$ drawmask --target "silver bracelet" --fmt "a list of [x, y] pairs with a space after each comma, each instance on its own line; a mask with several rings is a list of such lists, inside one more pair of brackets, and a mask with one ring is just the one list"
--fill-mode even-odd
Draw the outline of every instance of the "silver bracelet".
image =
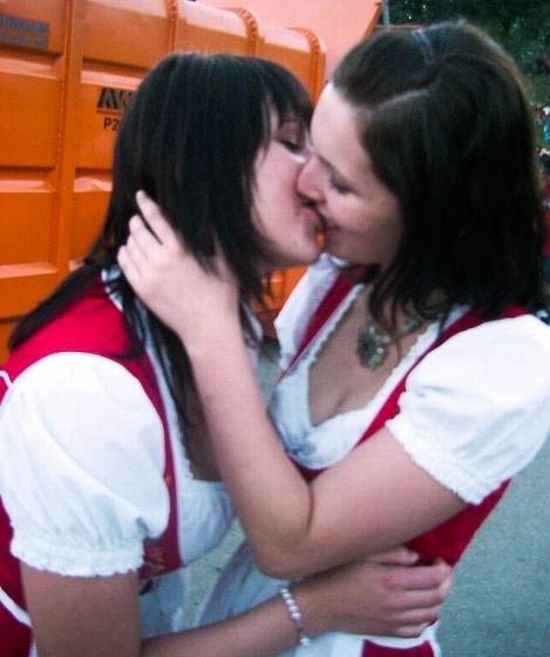
[[287, 610], [291, 619], [294, 624], [297, 631], [298, 639], [299, 644], [304, 647], [308, 647], [311, 643], [311, 639], [305, 634], [303, 623], [302, 614], [295, 598], [288, 587], [280, 587], [280, 594], [287, 608]]

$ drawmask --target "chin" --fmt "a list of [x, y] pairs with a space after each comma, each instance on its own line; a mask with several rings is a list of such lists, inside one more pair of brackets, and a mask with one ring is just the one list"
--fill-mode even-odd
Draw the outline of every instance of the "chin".
[[310, 265], [317, 261], [322, 251], [321, 245], [317, 241], [313, 242], [308, 242], [300, 247], [295, 249], [293, 253], [286, 254], [287, 267], [304, 266]]
[[366, 261], [365, 262], [365, 258], [358, 258], [346, 251], [341, 249], [336, 249], [326, 248], [325, 251], [327, 254], [351, 266], [356, 265], [363, 265], [367, 266], [374, 263]]
[[270, 262], [265, 268], [268, 274], [278, 270], [302, 267], [306, 267], [315, 263], [321, 255], [321, 249], [316, 248], [298, 253], [277, 254], [273, 256]]
[[320, 257], [321, 251], [319, 251], [312, 253], [307, 256], [304, 255], [300, 257], [289, 258], [285, 263], [278, 266], [277, 268], [283, 268], [285, 269], [299, 267], [307, 267], [315, 263]]
[[350, 260], [349, 253], [347, 253], [343, 250], [333, 246], [329, 242], [325, 246], [325, 252], [331, 256], [344, 260]]

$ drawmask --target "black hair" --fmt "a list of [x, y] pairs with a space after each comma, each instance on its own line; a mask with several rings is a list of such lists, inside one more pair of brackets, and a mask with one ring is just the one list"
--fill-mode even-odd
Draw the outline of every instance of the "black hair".
[[[357, 110], [362, 141], [377, 176], [400, 201], [404, 223], [402, 241], [393, 261], [376, 279], [368, 304], [372, 315], [385, 326], [395, 330], [395, 309], [411, 308], [424, 319], [444, 319], [454, 304], [469, 304], [478, 308], [488, 318], [496, 316], [507, 303], [518, 303], [531, 310], [546, 304], [542, 270], [542, 249], [545, 233], [541, 193], [536, 160], [536, 145], [533, 116], [520, 73], [511, 58], [482, 31], [463, 21], [438, 24], [418, 31], [384, 31], [352, 48], [336, 70], [333, 82], [338, 93]], [[392, 310], [391, 318], [383, 316], [389, 302]]]
[[[281, 123], [288, 119], [298, 119], [307, 130], [312, 109], [307, 92], [290, 72], [272, 61], [227, 55], [207, 55], [174, 53], [166, 57], [149, 72], [133, 95], [121, 123], [114, 150], [113, 184], [103, 228], [80, 268], [68, 276], [53, 294], [25, 317], [11, 336], [10, 348], [15, 348], [67, 308], [101, 271], [115, 265], [118, 248], [127, 241], [129, 218], [139, 212], [134, 195], [142, 188], [159, 206], [186, 245], [203, 266], [210, 267], [215, 245], [219, 245], [240, 286], [243, 298], [260, 300], [265, 290], [259, 266], [268, 256], [265, 246], [253, 223], [254, 168], [256, 156], [271, 138], [273, 111]], [[125, 319], [133, 337], [131, 355], [136, 355], [142, 348], [144, 311], [151, 328], [154, 346], [160, 359], [181, 417], [185, 416], [180, 394], [193, 385], [185, 350], [174, 333], [142, 306], [122, 274], [116, 269], [109, 286], [120, 295]]]

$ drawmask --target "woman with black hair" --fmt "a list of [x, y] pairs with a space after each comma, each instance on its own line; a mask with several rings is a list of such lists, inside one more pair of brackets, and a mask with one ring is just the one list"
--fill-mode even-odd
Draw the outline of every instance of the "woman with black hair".
[[[382, 32], [356, 46], [340, 64], [316, 105], [311, 128], [313, 151], [299, 177], [298, 188], [318, 218], [327, 251], [299, 283], [277, 321], [284, 374], [275, 388], [268, 418], [241, 342], [237, 319], [239, 297], [232, 267], [217, 259], [218, 277], [198, 265], [151, 204], [145, 213], [156, 240], [137, 217], [132, 220], [130, 240], [118, 256], [124, 272], [141, 297], [179, 334], [190, 359], [221, 471], [246, 532], [254, 558], [263, 572], [291, 581], [404, 542], [419, 553], [424, 564], [442, 558], [455, 565], [474, 534], [502, 496], [511, 478], [534, 458], [550, 432], [550, 330], [534, 314], [547, 305], [542, 262], [544, 221], [536, 159], [533, 117], [517, 67], [487, 35], [466, 23], [444, 23], [420, 30]], [[324, 657], [439, 656], [434, 624], [412, 640], [334, 633], [292, 650], [291, 654]], [[222, 580], [228, 608], [237, 611], [270, 592], [269, 584], [244, 555], [240, 571], [229, 569]], [[211, 318], [208, 330], [199, 330], [192, 318], [207, 311]], [[298, 610], [301, 594], [286, 587], [285, 594]], [[246, 583], [236, 601], [231, 581]], [[307, 639], [308, 625], [297, 619], [297, 631]], [[223, 359], [213, 347], [223, 340]], [[223, 602], [212, 616], [225, 614]]]
[[[113, 186], [103, 231], [81, 267], [19, 325], [11, 339], [11, 354], [0, 373], [4, 396], [0, 410], [0, 649], [2, 657], [134, 657], [162, 649], [171, 655], [257, 657], [276, 653], [298, 641], [281, 596], [233, 621], [182, 634], [187, 591], [185, 567], [220, 542], [233, 514], [230, 501], [220, 482], [184, 348], [176, 335], [141, 304], [115, 264], [119, 247], [127, 240], [129, 219], [137, 210], [135, 195], [140, 188], [157, 200], [195, 256], [206, 264], [219, 244], [236, 277], [241, 294], [249, 299], [263, 295], [262, 276], [274, 266], [312, 263], [318, 256], [315, 217], [298, 196], [294, 185], [305, 160], [304, 148], [311, 107], [307, 94], [290, 73], [273, 63], [237, 57], [173, 54], [157, 65], [139, 87], [122, 122], [115, 147]], [[448, 584], [448, 567], [405, 569], [416, 557], [404, 549], [386, 557], [397, 565], [357, 564], [305, 581], [300, 588], [310, 618], [320, 632], [334, 627], [411, 634], [419, 631], [438, 609]], [[254, 358], [259, 339], [257, 322], [245, 305], [238, 321], [247, 338], [249, 357]], [[256, 213], [260, 195], [273, 198]], [[163, 635], [167, 638], [143, 642], [143, 638]]]

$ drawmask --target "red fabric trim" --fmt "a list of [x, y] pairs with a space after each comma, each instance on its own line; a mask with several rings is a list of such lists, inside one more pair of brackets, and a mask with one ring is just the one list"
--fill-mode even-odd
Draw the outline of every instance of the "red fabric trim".
[[319, 331], [354, 286], [354, 282], [348, 278], [339, 276], [334, 282], [323, 299], [310, 320], [296, 353], [292, 359], [287, 369], [290, 369], [301, 356], [313, 340]]
[[[155, 408], [163, 424], [165, 459], [164, 477], [169, 494], [170, 504], [168, 524], [164, 533], [157, 539], [147, 541], [144, 545], [144, 563], [139, 572], [140, 579], [145, 579], [175, 570], [183, 565], [180, 554], [177, 529], [177, 502], [174, 465], [167, 420], [153, 367], [144, 350], [138, 357], [126, 357], [130, 346], [130, 339], [123, 315], [107, 296], [103, 284], [98, 280], [87, 293], [75, 301], [67, 311], [51, 322], [12, 353], [3, 368], [9, 375], [12, 381], [29, 366], [38, 360], [54, 353], [69, 352], [89, 353], [106, 357], [122, 365], [139, 381]], [[25, 608], [18, 560], [14, 558], [9, 549], [12, 537], [12, 531], [7, 514], [0, 503], [0, 585], [20, 607]], [[6, 390], [6, 385], [0, 387], [0, 401]], [[19, 625], [15, 619], [11, 619], [11, 623]], [[14, 636], [20, 631], [14, 629]], [[5, 654], [12, 656], [12, 651]], [[14, 657], [20, 653], [13, 652]]]
[[333, 283], [323, 298], [310, 319], [296, 353], [290, 363], [285, 373], [290, 369], [308, 347], [322, 327], [355, 285], [368, 274], [368, 267], [357, 265], [342, 271]]
[[20, 623], [9, 614], [9, 613], [0, 603], [0, 654], [4, 657], [29, 657], [32, 641], [32, 637], [30, 628]]
[[[9, 550], [13, 534], [9, 519], [3, 506], [0, 500], [0, 585], [9, 596], [21, 607], [25, 608], [19, 565], [19, 561], [13, 556]], [[0, 609], [3, 607], [0, 602]]]
[[[489, 495], [478, 505], [469, 505], [461, 512], [441, 525], [412, 540], [409, 544], [410, 548], [416, 550], [424, 563], [430, 563], [439, 556], [452, 565], [456, 564], [464, 550], [479, 527], [501, 498], [510, 482], [506, 481], [496, 490]], [[356, 445], [360, 444], [381, 429], [389, 419], [393, 418], [399, 411], [398, 401], [405, 389], [407, 378], [416, 365], [433, 349], [460, 332], [479, 325], [485, 321], [478, 310], [470, 310], [446, 329], [435, 343], [417, 359], [391, 393], [377, 415], [366, 429]], [[350, 281], [337, 279], [320, 304], [314, 314], [298, 352], [293, 358], [292, 365], [298, 360], [337, 307], [348, 293], [353, 285]], [[515, 305], [509, 305], [498, 318], [514, 317], [526, 314], [525, 310]], [[313, 470], [297, 464], [304, 477], [308, 480], [315, 478], [322, 470]]]
[[[510, 482], [505, 480], [501, 486], [490, 494], [478, 505], [469, 505], [462, 511], [444, 523], [409, 542], [408, 546], [420, 554], [422, 563], [430, 563], [439, 556], [451, 565], [455, 565], [480, 526], [501, 498]], [[363, 434], [357, 444], [361, 444], [383, 427], [388, 420], [396, 416], [399, 410], [398, 401], [405, 389], [408, 376], [417, 364], [432, 350], [460, 332], [479, 325], [484, 321], [478, 311], [472, 310], [464, 315], [445, 330], [440, 337], [427, 351], [422, 354], [404, 376], [389, 397], [377, 416]], [[501, 314], [501, 318], [518, 316], [526, 313], [524, 310], [516, 306], [510, 306]]]
[[386, 647], [380, 646], [365, 640], [361, 656], [362, 657], [402, 657], [406, 654], [406, 657], [434, 657], [434, 653], [431, 644], [427, 642], [425, 642], [418, 646], [403, 649]]

